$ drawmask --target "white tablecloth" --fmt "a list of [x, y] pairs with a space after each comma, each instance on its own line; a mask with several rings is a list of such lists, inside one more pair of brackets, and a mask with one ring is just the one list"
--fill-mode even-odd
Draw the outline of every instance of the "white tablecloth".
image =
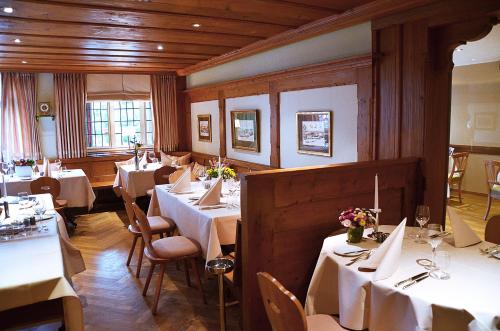
[[[161, 215], [173, 219], [178, 227], [180, 234], [189, 238], [196, 240], [201, 246], [203, 253], [203, 257], [208, 261], [221, 255], [221, 245], [234, 244], [235, 242], [237, 218], [240, 218], [240, 209], [218, 208], [220, 209], [201, 210], [198, 206], [194, 206], [192, 201], [188, 198], [195, 196], [200, 197], [205, 191], [200, 182], [192, 182], [193, 194], [177, 194], [169, 193], [164, 185], [156, 185], [148, 211], [148, 216], [154, 216]], [[221, 201], [226, 201], [225, 197]]]
[[[61, 192], [58, 199], [68, 200], [68, 207], [88, 207], [89, 211], [91, 209], [96, 198], [89, 181], [82, 169], [72, 169], [62, 172], [53, 171], [52, 176], [60, 181], [61, 185]], [[20, 192], [26, 192], [31, 193], [30, 184], [34, 179], [24, 180], [16, 176], [13, 177], [5, 176], [8, 196], [9, 195], [15, 196]], [[35, 179], [39, 177], [34, 177]]]
[[135, 164], [124, 165], [120, 166], [116, 176], [120, 176], [115, 181], [115, 186], [122, 186], [133, 199], [140, 196], [145, 196], [147, 191], [154, 187], [154, 171], [162, 166], [158, 163], [148, 163], [146, 169], [135, 170]]
[[[428, 330], [439, 331], [450, 330], [449, 321], [433, 320], [433, 316], [439, 313], [458, 323], [469, 323], [466, 317], [471, 315], [475, 320], [469, 325], [460, 325], [466, 330], [496, 330], [500, 325], [500, 261], [479, 254], [479, 247], [488, 243], [465, 248], [455, 248], [444, 241], [439, 248], [451, 254], [451, 276], [449, 280], [426, 279], [404, 290], [394, 287], [394, 283], [424, 271], [424, 268], [416, 264], [417, 258], [431, 258], [431, 249], [429, 244], [417, 244], [411, 239], [405, 237], [399, 269], [388, 279], [376, 282], [372, 281], [373, 273], [358, 272], [358, 263], [348, 267], [344, 265], [351, 259], [333, 254], [335, 248], [346, 244], [346, 234], [326, 238], [325, 240], [309, 288], [306, 301], [306, 314], [340, 314], [340, 324], [355, 331], [368, 328], [372, 331], [383, 331]], [[355, 245], [366, 249], [378, 246], [370, 240]], [[382, 231], [389, 232], [395, 227], [381, 226]], [[412, 227], [405, 231], [416, 231]]]
[[[79, 298], [68, 280], [73, 274], [83, 271], [85, 267], [79, 251], [69, 242], [62, 218], [55, 212], [55, 218], [46, 222], [49, 231], [40, 236], [8, 241], [0, 241], [0, 311], [6, 310], [44, 301], [61, 298], [63, 301], [65, 325], [67, 330], [83, 330], [83, 312]], [[49, 194], [36, 196], [44, 202], [46, 208], [53, 208], [51, 198]], [[9, 205], [12, 217], [19, 213], [17, 209], [19, 205]]]

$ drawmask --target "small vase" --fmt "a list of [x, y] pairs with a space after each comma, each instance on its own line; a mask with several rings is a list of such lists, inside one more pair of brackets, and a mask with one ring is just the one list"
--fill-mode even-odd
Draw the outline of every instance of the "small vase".
[[136, 170], [138, 171], [139, 169], [139, 160], [138, 155], [135, 155], [134, 159], [135, 169]]
[[362, 236], [363, 236], [364, 228], [363, 226], [359, 226], [361, 227], [348, 228], [347, 235], [347, 242], [350, 243], [357, 243], [361, 242]]

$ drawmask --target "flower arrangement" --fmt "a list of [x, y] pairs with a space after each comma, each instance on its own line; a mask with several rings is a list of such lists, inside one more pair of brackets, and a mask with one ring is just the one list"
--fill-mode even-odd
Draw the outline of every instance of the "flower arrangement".
[[134, 153], [135, 157], [138, 157], [138, 153], [140, 149], [143, 145], [143, 144], [139, 142], [136, 136], [133, 136], [132, 140], [131, 138], [129, 142], [133, 144]]
[[32, 159], [21, 159], [17, 161], [13, 161], [14, 165], [17, 166], [33, 166], [35, 163], [36, 162]]
[[342, 211], [339, 217], [339, 220], [343, 226], [350, 228], [367, 227], [372, 226], [375, 222], [375, 217], [371, 210], [362, 208], [355, 208], [351, 207], [349, 209]]
[[225, 161], [218, 161], [214, 159], [209, 161], [211, 167], [207, 169], [206, 174], [211, 178], [218, 178], [220, 173], [223, 179], [231, 179], [236, 177], [236, 172], [234, 169], [230, 168], [228, 163], [227, 163], [225, 159], [223, 160]]

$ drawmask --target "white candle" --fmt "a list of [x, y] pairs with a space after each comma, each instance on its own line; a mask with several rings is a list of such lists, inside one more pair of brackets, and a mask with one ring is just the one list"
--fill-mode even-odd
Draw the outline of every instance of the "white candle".
[[220, 178], [221, 172], [221, 159], [219, 154], [218, 161], [218, 172]]
[[377, 212], [379, 208], [379, 204], [378, 187], [378, 174], [376, 174], [375, 177], [375, 189], [374, 204], [374, 208]]

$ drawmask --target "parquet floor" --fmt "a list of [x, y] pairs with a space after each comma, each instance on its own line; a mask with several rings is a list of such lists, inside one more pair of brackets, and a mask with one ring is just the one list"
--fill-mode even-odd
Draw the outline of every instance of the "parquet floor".
[[[142, 297], [142, 290], [150, 264], [144, 260], [140, 278], [135, 279], [136, 254], [129, 268], [125, 263], [132, 239], [119, 216], [126, 218], [124, 213], [107, 212], [87, 215], [77, 218], [78, 226], [71, 240], [81, 251], [86, 264], [87, 271], [73, 277], [74, 285], [84, 305], [85, 330], [118, 330], [122, 331], [133, 330], [218, 330], [217, 284], [215, 279], [204, 279], [203, 284], [208, 304], [204, 304], [196, 287], [189, 288], [186, 284], [183, 270], [176, 270], [175, 264], [168, 265], [163, 284], [157, 315], [153, 316], [150, 312], [158, 269], [154, 276], [147, 297]], [[239, 308], [236, 306], [227, 308], [228, 330], [238, 330]]]
[[[458, 198], [454, 198], [454, 192], [452, 192], [452, 197], [448, 203], [452, 207], [456, 208], [458, 213], [469, 226], [484, 240], [484, 230], [487, 223], [482, 219], [486, 210], [487, 201], [487, 197], [475, 194], [465, 193], [462, 194], [462, 204], [459, 203]], [[489, 218], [490, 218], [494, 215], [500, 215], [500, 201], [493, 201], [490, 209]], [[447, 217], [446, 229], [451, 229], [451, 226]]]

